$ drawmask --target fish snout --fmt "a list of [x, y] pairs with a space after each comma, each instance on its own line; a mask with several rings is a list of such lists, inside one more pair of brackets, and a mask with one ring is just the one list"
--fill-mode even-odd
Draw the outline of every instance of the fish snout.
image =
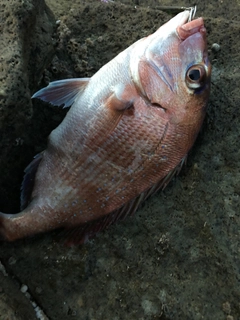
[[182, 25], [177, 27], [176, 31], [178, 36], [181, 40], [185, 40], [186, 39], [190, 36], [196, 33], [200, 32], [205, 39], [206, 37], [206, 29], [204, 26], [204, 22], [202, 17], [201, 16], [200, 18], [190, 21]]

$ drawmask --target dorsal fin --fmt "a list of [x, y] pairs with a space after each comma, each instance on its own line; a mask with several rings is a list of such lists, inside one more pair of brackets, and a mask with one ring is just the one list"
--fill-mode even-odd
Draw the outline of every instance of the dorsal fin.
[[25, 173], [23, 181], [21, 187], [21, 202], [20, 207], [21, 205], [21, 211], [25, 209], [27, 206], [29, 202], [32, 192], [34, 184], [35, 176], [37, 170], [40, 162], [42, 158], [43, 152], [39, 154], [38, 154], [35, 156], [33, 161], [28, 165], [24, 171]]
[[121, 207], [119, 209], [115, 210], [108, 215], [96, 220], [83, 225], [77, 226], [73, 228], [66, 229], [60, 232], [60, 237], [66, 238], [65, 244], [70, 246], [80, 244], [86, 243], [90, 239], [91, 239], [101, 231], [118, 221], [124, 220], [128, 216], [132, 216], [143, 202], [149, 197], [154, 194], [160, 189], [164, 189], [174, 176], [178, 174], [186, 160], [187, 156], [185, 156], [177, 166], [172, 170], [160, 181]]
[[54, 105], [61, 106], [62, 104], [64, 109], [65, 108], [71, 106], [75, 100], [77, 95], [82, 93], [88, 84], [90, 79], [91, 78], [76, 78], [74, 79], [70, 79], [60, 80], [52, 82], [50, 82], [48, 86], [36, 92], [32, 97], [33, 98], [37, 98], [50, 103]]

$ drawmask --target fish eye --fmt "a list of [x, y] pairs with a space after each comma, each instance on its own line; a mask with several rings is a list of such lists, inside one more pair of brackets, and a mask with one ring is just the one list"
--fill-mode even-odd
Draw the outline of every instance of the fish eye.
[[197, 89], [203, 86], [205, 82], [206, 76], [206, 71], [204, 67], [205, 66], [198, 64], [200, 65], [194, 65], [189, 68], [186, 73], [186, 82], [187, 86], [191, 89]]

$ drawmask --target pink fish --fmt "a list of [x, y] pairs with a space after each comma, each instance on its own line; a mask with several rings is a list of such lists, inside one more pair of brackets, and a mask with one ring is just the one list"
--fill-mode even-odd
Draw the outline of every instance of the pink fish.
[[34, 94], [33, 98], [39, 98], [52, 104], [71, 107], [62, 123], [50, 134], [47, 149], [37, 156], [26, 169], [22, 187], [21, 204], [21, 212], [17, 214], [8, 214], [0, 213], [0, 234], [3, 239], [11, 241], [38, 233], [59, 228], [66, 228], [71, 236], [71, 242], [78, 243], [85, 240], [112, 223], [134, 213], [141, 203], [148, 197], [167, 184], [175, 173], [179, 171], [198, 134], [204, 118], [210, 89], [210, 77], [211, 69], [207, 54], [206, 39], [206, 31], [202, 17], [192, 20], [191, 10], [186, 10], [173, 18], [151, 35], [136, 42], [105, 65], [91, 78], [72, 79], [56, 81]]

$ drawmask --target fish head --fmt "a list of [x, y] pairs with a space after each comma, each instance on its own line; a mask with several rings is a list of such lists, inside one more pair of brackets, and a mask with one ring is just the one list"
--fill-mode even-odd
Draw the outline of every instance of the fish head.
[[205, 110], [210, 90], [210, 84], [211, 66], [208, 58], [206, 36], [206, 31], [202, 17], [188, 22], [190, 11], [185, 11], [180, 13], [170, 20], [151, 35], [138, 42], [135, 48], [135, 60], [131, 60], [131, 65], [132, 77], [138, 90], [144, 99], [152, 104], [160, 107], [165, 111], [173, 115], [173, 121], [179, 122], [185, 120], [186, 112], [190, 107], [193, 112], [199, 111], [201, 112]]

